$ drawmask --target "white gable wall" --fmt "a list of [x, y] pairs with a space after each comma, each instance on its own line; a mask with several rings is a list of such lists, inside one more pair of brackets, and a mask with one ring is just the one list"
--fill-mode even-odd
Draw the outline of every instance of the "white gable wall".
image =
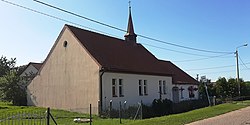
[[[198, 99], [199, 99], [199, 93], [197, 89], [197, 91], [193, 91], [194, 95], [194, 97], [192, 98], [189, 97], [189, 92], [188, 88], [191, 86], [193, 86], [193, 88], [198, 88], [198, 85], [188, 84], [176, 84], [172, 86], [174, 87], [178, 87], [179, 89], [179, 101], [191, 100]], [[183, 88], [182, 95], [181, 94], [181, 88]]]
[[29, 65], [25, 70], [25, 72], [24, 70], [20, 76], [22, 77], [28, 75], [35, 74], [39, 71], [32, 65]]
[[[83, 112], [89, 112], [89, 104], [92, 104], [93, 107], [98, 107], [99, 93], [99, 66], [85, 50], [77, 40], [67, 28], [66, 28], [59, 37], [54, 47], [51, 51], [51, 54], [47, 58], [41, 70], [37, 76], [32, 80], [31, 84], [27, 87], [28, 97], [28, 105], [32, 105], [44, 107], [49, 107], [59, 109], [63, 109], [76, 111]], [[97, 114], [97, 108], [93, 108], [93, 113]], [[64, 47], [64, 43], [66, 41], [68, 42], [67, 47]]]
[[[118, 108], [119, 106], [119, 102], [120, 100], [122, 104], [122, 106], [126, 100], [126, 106], [131, 106], [135, 105], [138, 106], [138, 101], [139, 103], [142, 99], [143, 104], [145, 104], [150, 105], [154, 99], [159, 99], [160, 95], [159, 94], [159, 80], [166, 81], [166, 88], [167, 92], [166, 94], [162, 94], [162, 99], [168, 98], [168, 99], [172, 100], [172, 77], [168, 76], [164, 76], [144, 75], [133, 74], [117, 73], [109, 73], [105, 72], [103, 75], [103, 89], [102, 87], [103, 93], [102, 99], [103, 101], [103, 109], [107, 109], [108, 108], [110, 104], [110, 100], [112, 100], [112, 107], [114, 108]], [[119, 90], [118, 93], [118, 97], [113, 97], [112, 94], [112, 79], [122, 79], [123, 83], [123, 85], [124, 97], [119, 97]], [[147, 87], [148, 95], [139, 96], [139, 80], [147, 80]], [[118, 91], [119, 84], [117, 81], [117, 89]]]

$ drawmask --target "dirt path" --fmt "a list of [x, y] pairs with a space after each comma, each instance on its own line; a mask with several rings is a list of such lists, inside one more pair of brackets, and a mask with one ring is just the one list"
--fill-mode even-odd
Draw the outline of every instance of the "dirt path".
[[250, 125], [250, 105], [249, 107], [243, 108], [239, 110], [234, 111], [224, 114], [214, 117], [198, 121], [197, 121], [186, 125]]

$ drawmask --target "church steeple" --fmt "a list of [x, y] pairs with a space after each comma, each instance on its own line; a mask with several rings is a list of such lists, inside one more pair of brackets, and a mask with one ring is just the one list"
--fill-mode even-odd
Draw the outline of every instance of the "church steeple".
[[125, 41], [129, 43], [136, 44], [136, 39], [137, 35], [134, 33], [134, 29], [132, 19], [131, 10], [130, 1], [129, 3], [129, 17], [128, 22], [127, 33], [123, 36], [125, 37]]

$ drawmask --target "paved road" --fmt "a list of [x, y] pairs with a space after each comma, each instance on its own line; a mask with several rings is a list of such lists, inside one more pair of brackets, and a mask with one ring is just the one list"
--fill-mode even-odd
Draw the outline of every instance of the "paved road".
[[214, 117], [198, 121], [197, 121], [186, 125], [250, 125], [250, 105], [249, 107], [243, 108], [239, 110], [234, 111], [224, 114]]

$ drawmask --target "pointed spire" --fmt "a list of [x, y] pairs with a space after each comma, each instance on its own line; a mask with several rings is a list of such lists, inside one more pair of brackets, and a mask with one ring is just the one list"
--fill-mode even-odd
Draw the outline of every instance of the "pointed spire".
[[132, 20], [131, 9], [130, 2], [132, 1], [129, 1], [129, 16], [128, 23], [127, 32], [124, 37], [125, 37], [125, 41], [132, 43], [136, 43], [136, 39], [137, 35], [134, 33], [134, 29]]

